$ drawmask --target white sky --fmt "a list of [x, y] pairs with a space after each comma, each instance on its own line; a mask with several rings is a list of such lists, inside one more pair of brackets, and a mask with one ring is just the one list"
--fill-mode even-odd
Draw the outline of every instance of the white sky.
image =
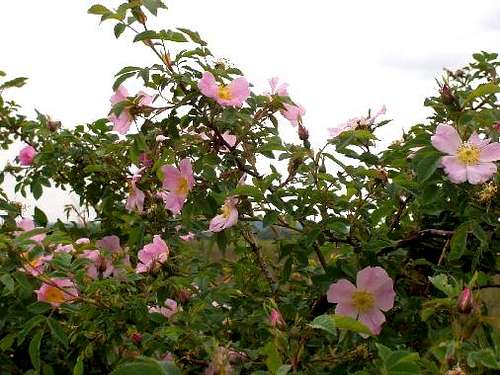
[[[222, 0], [212, 1], [190, 0], [166, 0], [169, 11], [161, 11], [157, 25], [163, 28], [186, 27], [199, 32], [217, 57], [225, 57], [242, 70], [258, 91], [267, 90], [267, 79], [276, 75], [289, 83], [292, 98], [306, 107], [305, 125], [309, 128], [313, 145], [325, 140], [326, 130], [351, 117], [365, 114], [368, 107], [377, 110], [383, 103], [388, 106], [387, 118], [395, 119], [384, 135], [386, 141], [398, 138], [402, 129], [424, 120], [429, 112], [423, 106], [424, 98], [434, 93], [436, 86], [434, 78], [440, 76], [443, 67], [458, 68], [470, 61], [472, 53], [482, 50], [500, 52], [500, 3], [496, 0], [426, 0], [412, 1], [390, 0], [311, 1], [295, 0]], [[33, 114], [34, 108], [59, 120], [66, 126], [92, 121], [107, 114], [114, 74], [125, 65], [150, 65], [154, 58], [148, 49], [139, 44], [133, 45], [128, 36], [115, 41], [111, 22], [99, 26], [97, 17], [85, 13], [94, 0], [37, 0], [3, 1], [0, 13], [0, 68], [11, 76], [28, 76], [30, 81], [24, 88], [10, 91], [9, 97], [21, 104], [26, 113]], [[52, 194], [36, 203], [52, 220], [61, 216], [64, 204], [77, 200]], [[17, 145], [10, 153], [0, 153], [0, 167], [16, 155], [22, 145]], [[283, 134], [286, 140], [296, 140], [295, 130], [283, 123]], [[122, 1], [102, 0], [101, 4], [111, 7], [119, 5]], [[7, 191], [12, 193], [12, 183], [6, 183]], [[34, 200], [28, 200], [27, 205], [34, 208]], [[132, 92], [140, 86], [128, 85]]]

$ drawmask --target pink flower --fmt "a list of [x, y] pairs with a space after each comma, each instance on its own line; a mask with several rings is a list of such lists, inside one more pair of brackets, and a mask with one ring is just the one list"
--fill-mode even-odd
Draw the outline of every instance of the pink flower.
[[50, 303], [54, 307], [59, 307], [63, 303], [70, 303], [74, 301], [79, 295], [75, 285], [70, 279], [66, 278], [62, 279], [58, 279], [52, 278], [48, 282], [44, 282], [39, 289], [35, 291], [37, 295], [38, 301]]
[[367, 326], [374, 335], [379, 334], [385, 321], [385, 317], [382, 311], [386, 312], [392, 308], [394, 303], [395, 293], [393, 287], [393, 281], [388, 275], [385, 270], [380, 267], [367, 267], [357, 273], [356, 287], [349, 280], [343, 279], [331, 284], [327, 294], [327, 298], [330, 303], [337, 303], [335, 313], [339, 315], [348, 316], [357, 319]]
[[34, 147], [33, 147], [29, 145], [23, 148], [20, 152], [18, 157], [21, 165], [24, 166], [30, 166], [32, 163], [34, 159], [37, 154], [37, 152]]
[[118, 236], [114, 235], [109, 235], [111, 236], [106, 236], [96, 242], [97, 247], [101, 249], [106, 250], [112, 253], [116, 253], [121, 251], [122, 249], [121, 250], [120, 240]]
[[214, 232], [219, 232], [232, 226], [236, 224], [238, 220], [238, 212], [236, 206], [238, 202], [238, 199], [234, 197], [226, 198], [225, 202], [222, 208], [222, 213], [214, 217], [210, 222], [209, 231]]
[[[21, 229], [25, 232], [34, 230], [35, 228], [35, 224], [33, 220], [31, 219], [24, 218], [16, 221], [16, 226]], [[41, 244], [44, 239], [45, 239], [46, 235], [45, 233], [41, 233], [30, 237], [30, 240], [37, 242], [39, 244]], [[22, 232], [15, 232], [16, 237], [20, 235]]]
[[306, 112], [304, 107], [300, 105], [292, 105], [284, 102], [283, 107], [284, 105], [284, 110], [281, 111], [282, 115], [294, 126], [296, 126], [300, 123], [302, 123], [302, 116], [304, 116]]
[[273, 328], [283, 326], [286, 324], [279, 310], [274, 308], [271, 311], [269, 318], [269, 322], [270, 324]]
[[285, 83], [279, 83], [279, 79], [278, 77], [274, 77], [268, 80], [268, 81], [271, 88], [271, 92], [266, 94], [268, 95], [289, 96], [287, 89], [289, 84]]
[[162, 169], [164, 178], [163, 181], [163, 187], [169, 191], [168, 193], [162, 192], [158, 194], [164, 201], [166, 208], [170, 210], [173, 214], [177, 214], [181, 211], [188, 194], [192, 189], [195, 183], [191, 162], [187, 159], [182, 159], [179, 164], [179, 169], [172, 166], [163, 166]]
[[140, 213], [143, 212], [144, 203], [145, 195], [140, 189], [138, 189], [134, 180], [133, 180], [131, 181], [130, 182], [130, 188], [129, 195], [127, 199], [125, 207], [129, 212], [136, 211]]
[[25, 262], [21, 270], [30, 274], [36, 277], [44, 273], [46, 264], [52, 260], [52, 255], [44, 256], [39, 256], [29, 261], [29, 257], [28, 253], [23, 253], [21, 257], [25, 259]]
[[59, 253], [70, 253], [75, 251], [73, 245], [69, 244], [68, 245], [58, 244], [55, 249], [54, 252]]
[[194, 240], [195, 238], [195, 234], [191, 232], [189, 232], [185, 235], [180, 235], [179, 238], [184, 241], [188, 242]]
[[[123, 108], [119, 115], [113, 112], [109, 115], [108, 119], [113, 123], [113, 130], [118, 132], [121, 134], [126, 134], [128, 131], [134, 118], [130, 110], [134, 106], [132, 105]], [[111, 97], [110, 101], [113, 107], [117, 104], [128, 100], [129, 94], [127, 90], [124, 86], [119, 86], [114, 95]], [[149, 95], [142, 91], [137, 94], [137, 108], [149, 107], [152, 103], [153, 97]]]
[[335, 128], [328, 128], [331, 137], [335, 137], [339, 136], [343, 132], [357, 129], [359, 127], [368, 127], [374, 124], [378, 117], [386, 113], [386, 109], [385, 104], [372, 118], [371, 116], [363, 117], [365, 116], [353, 118]]
[[138, 252], [138, 257], [140, 262], [137, 266], [136, 273], [143, 273], [157, 270], [159, 266], [166, 262], [168, 258], [169, 254], [169, 249], [167, 245], [161, 238], [158, 234], [153, 237], [153, 242], [144, 246], [143, 249]]
[[88, 244], [90, 243], [90, 239], [88, 238], [82, 237], [84, 238], [80, 238], [75, 241], [75, 244], [80, 245]]
[[495, 161], [500, 160], [500, 143], [496, 142], [490, 143], [489, 139], [480, 139], [476, 132], [472, 134], [467, 142], [463, 142], [455, 128], [453, 126], [445, 124], [439, 124], [435, 133], [431, 138], [432, 145], [440, 151], [446, 154], [441, 160], [441, 165], [444, 169], [452, 183], [462, 183], [467, 181], [471, 184], [479, 184], [485, 182], [495, 175], [497, 168]]
[[177, 302], [171, 299], [166, 299], [164, 303], [164, 307], [160, 307], [156, 306], [148, 308], [149, 313], [158, 313], [162, 315], [168, 319], [172, 317], [174, 314], [178, 312], [178, 307]]
[[122, 266], [113, 266], [112, 274], [114, 278], [120, 277], [124, 270], [124, 266], [130, 266], [130, 258], [124, 249], [121, 248], [119, 236], [118, 238], [116, 235], [109, 235], [111, 236], [106, 236], [96, 242], [97, 247], [101, 250], [102, 255], [102, 251], [110, 253], [111, 257], [115, 261], [115, 265], [118, 258], [122, 262]]
[[460, 294], [458, 299], [457, 308], [460, 313], [465, 314], [469, 314], [473, 309], [475, 304], [472, 292], [473, 291], [469, 288], [465, 287]]
[[98, 279], [99, 277], [106, 278], [113, 274], [115, 270], [113, 266], [112, 261], [101, 254], [100, 250], [85, 250], [82, 255], [83, 258], [90, 260], [90, 262], [87, 267], [87, 275], [93, 279]]
[[202, 94], [215, 100], [220, 105], [224, 107], [241, 107], [250, 94], [249, 85], [246, 79], [242, 77], [235, 79], [228, 85], [218, 85], [213, 74], [209, 72], [205, 72], [202, 77], [202, 78], [198, 83], [198, 87]]

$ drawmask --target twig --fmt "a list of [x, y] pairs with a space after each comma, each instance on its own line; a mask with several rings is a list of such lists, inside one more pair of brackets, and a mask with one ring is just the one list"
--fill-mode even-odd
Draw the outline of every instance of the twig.
[[257, 243], [254, 234], [250, 231], [244, 228], [242, 231], [243, 236], [246, 241], [250, 246], [256, 257], [258, 263], [264, 275], [270, 286], [272, 292], [274, 295], [274, 285], [276, 284], [276, 280], [269, 266], [265, 260], [262, 254], [261, 249]]

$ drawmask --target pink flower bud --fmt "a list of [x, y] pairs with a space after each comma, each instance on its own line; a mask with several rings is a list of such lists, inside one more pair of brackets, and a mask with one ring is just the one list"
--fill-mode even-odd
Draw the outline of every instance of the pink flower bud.
[[469, 314], [472, 310], [474, 306], [474, 301], [471, 289], [466, 287], [467, 288], [464, 288], [459, 297], [458, 300], [457, 308], [460, 313], [465, 314]]
[[272, 327], [274, 328], [278, 327], [283, 326], [286, 324], [279, 310], [274, 308], [271, 311], [269, 318], [269, 322]]
[[130, 337], [132, 341], [136, 344], [138, 344], [142, 341], [143, 337], [143, 335], [142, 334], [138, 332], [133, 332]]

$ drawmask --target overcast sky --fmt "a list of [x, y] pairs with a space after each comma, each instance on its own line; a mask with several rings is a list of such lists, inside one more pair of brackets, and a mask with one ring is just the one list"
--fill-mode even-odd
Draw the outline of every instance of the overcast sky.
[[[482, 50], [500, 52], [500, 2], [496, 0], [421, 0], [417, 1], [381, 0], [320, 1], [282, 0], [213, 0], [166, 0], [170, 10], [161, 12], [156, 24], [163, 28], [186, 27], [200, 32], [214, 54], [228, 59], [242, 70], [258, 91], [267, 90], [267, 78], [278, 76], [290, 84], [290, 93], [294, 100], [303, 104], [307, 111], [304, 121], [315, 145], [326, 137], [326, 129], [352, 117], [365, 114], [368, 108], [376, 110], [384, 103], [387, 107], [387, 117], [394, 120], [384, 135], [385, 140], [398, 138], [402, 129], [424, 120], [429, 113], [423, 106], [424, 98], [434, 93], [436, 86], [434, 78], [440, 76], [443, 67], [458, 68], [468, 63], [472, 53]], [[10, 92], [9, 97], [21, 104], [25, 113], [32, 114], [34, 108], [59, 120], [66, 126], [93, 121], [108, 114], [113, 75], [122, 67], [128, 65], [150, 65], [154, 58], [141, 44], [132, 45], [129, 36], [116, 41], [112, 32], [112, 23], [99, 26], [98, 18], [85, 12], [94, 1], [80, 0], [37, 0], [9, 1], [3, 0], [0, 27], [0, 68], [11, 76], [28, 76], [30, 81], [24, 88]], [[35, 203], [44, 210], [52, 220], [62, 216], [63, 205], [76, 200], [70, 198], [62, 199], [52, 193], [51, 198]], [[9, 154], [1, 153], [0, 166], [16, 155], [21, 146], [17, 144]], [[284, 123], [282, 128], [285, 140], [296, 140], [296, 133]], [[112, 8], [122, 1], [102, 0], [101, 4]], [[28, 206], [34, 208], [35, 202], [28, 200]], [[129, 83], [132, 92], [139, 87]], [[8, 183], [7, 190], [12, 192], [12, 183]]]

